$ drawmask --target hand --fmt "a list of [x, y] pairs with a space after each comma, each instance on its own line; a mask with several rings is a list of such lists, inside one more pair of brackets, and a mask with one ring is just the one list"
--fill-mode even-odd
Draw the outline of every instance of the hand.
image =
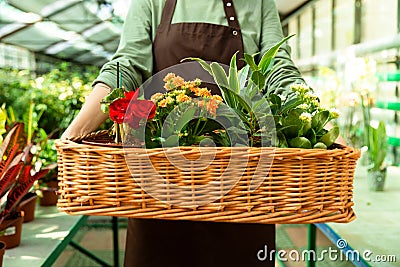
[[98, 83], [94, 86], [93, 90], [86, 100], [84, 104], [76, 117], [62, 135], [60, 139], [67, 139], [72, 137], [79, 136], [95, 131], [109, 116], [101, 111], [101, 100], [111, 91], [110, 87], [102, 83]]

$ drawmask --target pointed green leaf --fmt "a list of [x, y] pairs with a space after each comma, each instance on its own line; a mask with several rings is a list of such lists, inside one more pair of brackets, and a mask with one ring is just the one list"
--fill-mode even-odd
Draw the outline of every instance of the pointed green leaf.
[[315, 131], [312, 129], [311, 128], [306, 137], [310, 140], [311, 144], [315, 144], [317, 143], [317, 139]]
[[257, 87], [259, 91], [262, 91], [265, 87], [266, 81], [265, 77], [261, 72], [261, 71], [256, 70], [258, 71], [254, 71], [251, 76], [251, 79]]
[[281, 101], [282, 102], [280, 97], [279, 96], [275, 94], [271, 94], [269, 98], [271, 102], [271, 103], [276, 104], [280, 109], [281, 105]]
[[294, 34], [284, 38], [269, 49], [262, 57], [258, 66], [265, 75], [267, 69], [270, 64], [272, 59], [276, 56], [277, 53], [282, 44], [286, 42], [286, 41], [294, 36]]
[[180, 61], [182, 62], [186, 60], [190, 60], [197, 61], [203, 68], [205, 70], [208, 72], [209, 72], [209, 74], [213, 76], [213, 74], [211, 70], [210, 64], [207, 63], [207, 62], [200, 58], [188, 57], [189, 58], [185, 58]]
[[212, 62], [210, 65], [213, 76], [219, 87], [224, 87], [229, 88], [229, 85], [228, 78], [225, 71], [221, 65], [215, 62]]
[[250, 68], [252, 71], [256, 71], [260, 69], [259, 68], [255, 62], [255, 55], [258, 55], [256, 54], [252, 55], [245, 53], [244, 54], [244, 60]]
[[240, 89], [239, 84], [237, 67], [236, 62], [236, 54], [238, 53], [235, 53], [231, 59], [229, 73], [229, 85], [230, 89], [234, 91], [235, 93], [239, 93]]
[[246, 85], [248, 80], [249, 72], [250, 74], [250, 69], [249, 65], [245, 65], [242, 69], [240, 69], [238, 73], [239, 79], [239, 88], [244, 88]]

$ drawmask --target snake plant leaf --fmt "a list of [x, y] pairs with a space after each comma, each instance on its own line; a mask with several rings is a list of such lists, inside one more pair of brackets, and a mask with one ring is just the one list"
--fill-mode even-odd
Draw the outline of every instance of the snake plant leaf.
[[376, 128], [370, 125], [369, 126], [369, 134], [368, 155], [372, 162], [372, 170], [379, 171], [382, 166], [385, 160], [387, 154], [388, 148], [386, 129], [385, 123], [382, 121], [380, 121], [378, 127]]
[[221, 89], [221, 94], [224, 100], [229, 106], [233, 107], [238, 105], [238, 102], [236, 101], [235, 92], [234, 92], [229, 88], [229, 84], [227, 75], [226, 75], [225, 71], [221, 65], [213, 61], [210, 65], [212, 75], [219, 88]]

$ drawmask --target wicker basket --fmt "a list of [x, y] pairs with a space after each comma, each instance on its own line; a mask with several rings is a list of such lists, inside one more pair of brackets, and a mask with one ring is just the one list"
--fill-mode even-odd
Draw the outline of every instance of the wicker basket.
[[[89, 144], [93, 141], [100, 141], [104, 135], [96, 133], [71, 140], [61, 140], [57, 142], [60, 195], [57, 207], [62, 211], [73, 214], [185, 220], [276, 224], [274, 223], [311, 223], [334, 222], [347, 223], [356, 218], [352, 208], [354, 170], [360, 154], [358, 150], [349, 147], [337, 145], [332, 150], [281, 148], [236, 148], [224, 147], [210, 148], [184, 147], [166, 150], [160, 149], [124, 148]], [[212, 156], [212, 161], [206, 166], [200, 166], [202, 161], [195, 160], [204, 157]], [[184, 169], [178, 166], [184, 164]]]

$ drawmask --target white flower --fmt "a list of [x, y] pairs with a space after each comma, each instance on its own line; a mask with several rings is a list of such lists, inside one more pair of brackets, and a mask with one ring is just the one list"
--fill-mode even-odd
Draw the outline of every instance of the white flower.
[[299, 117], [300, 120], [307, 123], [311, 122], [312, 119], [312, 115], [311, 114], [307, 112], [303, 112]]
[[288, 98], [287, 97], [283, 95], [279, 95], [279, 96], [281, 100], [281, 102], [286, 102], [284, 101]]
[[297, 107], [304, 110], [307, 110], [309, 107], [309, 105], [305, 103], [301, 104]]
[[315, 107], [319, 107], [319, 101], [317, 99], [313, 99], [310, 104], [314, 106]]
[[318, 96], [311, 92], [307, 92], [304, 96], [305, 99], [314, 100], [318, 99]]

